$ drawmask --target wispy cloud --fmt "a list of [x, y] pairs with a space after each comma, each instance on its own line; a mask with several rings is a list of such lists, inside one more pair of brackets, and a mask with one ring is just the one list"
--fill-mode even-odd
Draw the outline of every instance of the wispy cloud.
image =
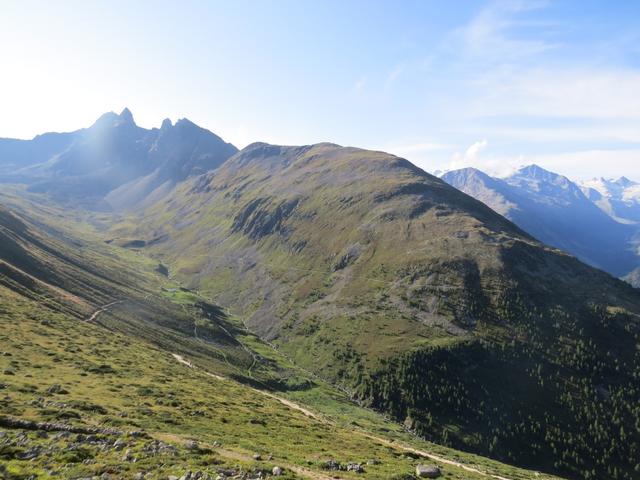
[[[454, 138], [459, 136], [492, 138], [500, 156], [493, 155], [487, 151], [487, 145], [476, 141], [467, 152], [454, 154], [448, 164], [448, 169], [472, 165], [495, 171], [505, 171], [527, 161], [557, 162], [583, 172], [608, 169], [611, 165], [604, 159], [609, 158], [634, 171], [639, 171], [629, 159], [637, 153], [635, 145], [640, 143], [640, 68], [632, 62], [624, 62], [624, 53], [638, 47], [630, 39], [637, 38], [636, 34], [616, 32], [616, 39], [593, 39], [594, 56], [576, 54], [575, 45], [566, 45], [558, 29], [563, 26], [544, 11], [550, 4], [544, 1], [496, 1], [488, 4], [466, 24], [454, 30], [447, 41], [455, 72], [459, 74], [460, 84], [450, 90], [458, 92], [441, 103], [456, 113], [456, 125], [450, 125], [449, 132]], [[535, 151], [558, 151], [541, 159]], [[504, 155], [507, 149], [518, 149], [511, 155]], [[577, 158], [583, 158], [585, 165], [581, 165]]]
[[[554, 43], [544, 40], [540, 34], [541, 29], [554, 28], [558, 27], [554, 23], [528, 20], [523, 15], [532, 11], [544, 8], [549, 2], [543, 1], [506, 0], [492, 2], [484, 8], [467, 24], [453, 32], [452, 39], [466, 56], [474, 56], [486, 61], [491, 60], [503, 62], [545, 52], [555, 47]], [[526, 37], [519, 33], [525, 27], [534, 27], [538, 35]]]
[[507, 73], [503, 72], [489, 74], [474, 82], [483, 94], [477, 97], [469, 112], [476, 116], [487, 116], [510, 115], [578, 118], [589, 119], [640, 119], [640, 71], [631, 69], [610, 69], [604, 70], [595, 66], [585, 66], [578, 68], [556, 68], [542, 67]]
[[362, 77], [355, 82], [353, 86], [354, 90], [359, 91], [363, 90], [366, 84], [366, 79], [363, 77]]
[[406, 64], [398, 64], [391, 69], [387, 75], [384, 86], [385, 90], [391, 89], [397, 80], [404, 72], [406, 68]]

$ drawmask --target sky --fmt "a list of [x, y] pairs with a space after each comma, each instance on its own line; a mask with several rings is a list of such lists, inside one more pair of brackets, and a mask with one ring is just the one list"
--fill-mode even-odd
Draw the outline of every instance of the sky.
[[325, 141], [387, 151], [407, 158], [429, 172], [473, 166], [498, 175], [532, 162], [575, 179], [627, 176], [640, 181], [640, 1], [633, 0], [377, 1], [342, 0], [124, 1], [0, 1], [0, 137], [27, 138], [48, 131], [69, 131], [88, 126], [102, 113], [130, 108], [139, 126], [159, 126], [163, 118], [188, 118], [241, 148], [255, 141], [283, 144], [307, 144]]

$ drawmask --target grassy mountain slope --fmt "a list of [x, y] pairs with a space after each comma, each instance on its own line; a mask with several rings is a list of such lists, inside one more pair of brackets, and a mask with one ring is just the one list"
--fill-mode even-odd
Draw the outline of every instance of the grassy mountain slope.
[[[284, 356], [244, 330], [238, 320], [156, 271], [158, 263], [136, 253], [104, 243], [95, 229], [54, 209], [4, 194], [1, 198], [12, 209], [2, 208], [0, 223], [3, 239], [0, 256], [4, 269], [0, 277], [0, 476], [7, 478], [78, 478], [101, 474], [108, 478], [131, 478], [142, 472], [147, 479], [166, 479], [168, 475], [183, 475], [187, 470], [204, 472], [212, 477], [248, 472], [251, 479], [277, 465], [284, 468], [284, 478], [403, 478], [419, 463], [438, 464], [449, 479], [538, 478], [536, 474], [414, 439], [396, 424], [349, 401], [344, 394], [292, 365]], [[377, 460], [360, 473], [327, 471], [322, 467], [329, 458], [345, 463]]]
[[135, 242], [167, 263], [175, 277], [213, 296], [244, 319], [248, 326], [304, 367], [341, 386], [363, 402], [384, 411], [429, 438], [519, 464], [580, 478], [632, 478], [637, 475], [639, 408], [640, 293], [624, 283], [561, 252], [542, 245], [489, 208], [403, 160], [387, 154], [325, 144], [303, 147], [282, 147], [255, 143], [234, 156], [215, 172], [192, 180], [145, 214], [144, 220], [130, 219], [112, 230], [115, 243]]

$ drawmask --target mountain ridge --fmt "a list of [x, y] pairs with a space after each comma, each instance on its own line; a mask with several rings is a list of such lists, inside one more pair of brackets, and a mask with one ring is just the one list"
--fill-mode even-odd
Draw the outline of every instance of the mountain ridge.
[[30, 191], [48, 194], [59, 202], [80, 202], [90, 208], [122, 210], [136, 208], [153, 203], [185, 178], [216, 168], [238, 150], [232, 145], [225, 142], [218, 136], [186, 119], [181, 119], [174, 124], [163, 121], [161, 128], [145, 129], [137, 126], [130, 110], [126, 108], [119, 114], [108, 112], [100, 116], [90, 127], [66, 133], [49, 133], [30, 140], [0, 139], [0, 181], [7, 183], [26, 183]]

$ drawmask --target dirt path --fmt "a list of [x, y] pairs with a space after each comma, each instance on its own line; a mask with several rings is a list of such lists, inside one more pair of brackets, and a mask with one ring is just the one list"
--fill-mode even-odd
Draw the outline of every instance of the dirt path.
[[117, 300], [104, 305], [94, 312], [91, 316], [84, 320], [89, 323], [96, 320], [98, 316], [106, 311], [111, 307], [117, 304], [122, 303], [123, 303], [123, 300]]
[[441, 463], [454, 466], [473, 473], [499, 480], [511, 480], [511, 479], [486, 472], [474, 467], [451, 460], [429, 452], [404, 445], [360, 431], [360, 435], [364, 436], [384, 445], [388, 446], [408, 452], [414, 453], [421, 456], [435, 461]]
[[302, 413], [307, 416], [315, 419], [322, 422], [327, 422], [327, 420], [322, 418], [318, 415], [314, 413], [300, 405], [292, 401], [264, 391], [256, 390], [264, 395], [274, 399], [294, 410], [296, 410]]
[[178, 362], [192, 369], [200, 371], [206, 375], [210, 377], [214, 378], [218, 380], [227, 380], [225, 377], [208, 372], [204, 370], [198, 368], [189, 361], [187, 360], [181, 355], [174, 353], [172, 353], [173, 358]]
[[[247, 387], [254, 391], [268, 397], [276, 400], [288, 407], [316, 420], [326, 423], [328, 423], [327, 420], [296, 403], [287, 399], [283, 398], [269, 392], [251, 387]], [[225, 377], [211, 373], [194, 365], [181, 355], [172, 352], [172, 357], [179, 363], [198, 371], [212, 378], [225, 381], [233, 381]]]

